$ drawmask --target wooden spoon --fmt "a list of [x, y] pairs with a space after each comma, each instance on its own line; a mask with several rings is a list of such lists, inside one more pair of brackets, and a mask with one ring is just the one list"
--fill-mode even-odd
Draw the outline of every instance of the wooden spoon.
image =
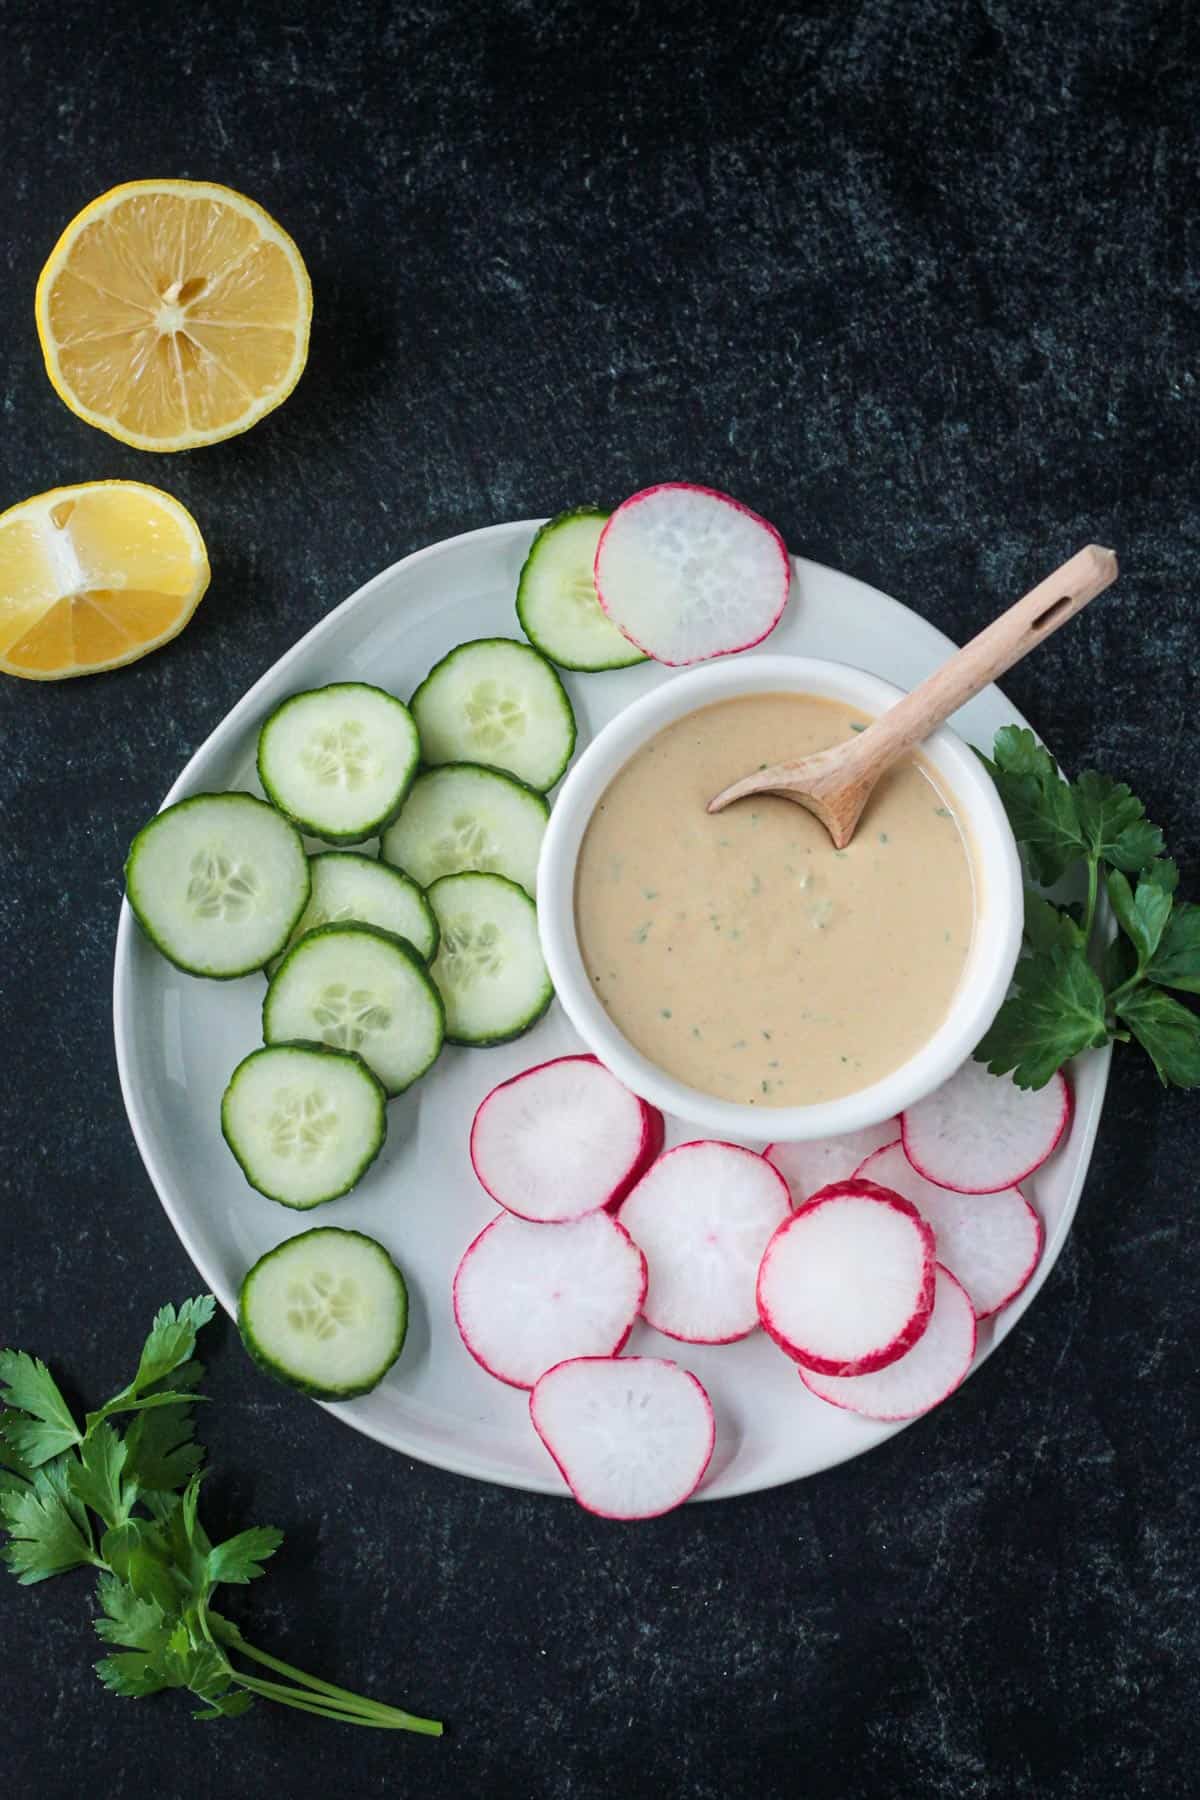
[[922, 741], [960, 707], [1041, 644], [1115, 580], [1119, 569], [1114, 551], [1093, 545], [1084, 547], [981, 632], [948, 661], [859, 734], [847, 741], [799, 760], [770, 765], [726, 787], [708, 803], [707, 812], [716, 814], [737, 799], [768, 792], [806, 807], [825, 826], [836, 848], [843, 849], [851, 840], [874, 787], [887, 768]]

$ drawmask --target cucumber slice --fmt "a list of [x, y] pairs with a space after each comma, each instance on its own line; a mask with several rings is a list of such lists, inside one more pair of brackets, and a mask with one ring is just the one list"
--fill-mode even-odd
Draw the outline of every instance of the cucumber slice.
[[473, 764], [449, 763], [419, 774], [400, 814], [381, 839], [381, 856], [427, 887], [444, 875], [473, 871], [497, 873], [517, 882], [533, 897], [539, 851], [550, 811], [545, 797], [509, 775]]
[[369, 925], [346, 922], [323, 925], [305, 934], [288, 953], [269, 983], [263, 1006], [263, 1037], [268, 1045], [309, 1040], [358, 1053], [391, 1096], [403, 1092], [433, 1064], [444, 1039], [444, 1010], [438, 990], [413, 947], [400, 937]]
[[407, 707], [392, 695], [365, 683], [345, 682], [303, 692], [283, 701], [261, 726], [258, 743], [258, 772], [264, 791], [275, 806], [307, 834], [334, 844], [359, 844], [377, 833], [397, 814], [421, 760], [417, 729]]
[[[287, 948], [308, 931], [326, 923], [347, 921], [371, 924], [405, 938], [428, 963], [437, 949], [438, 930], [434, 914], [418, 884], [401, 871], [355, 851], [327, 851], [310, 856], [311, 894]], [[274, 974], [278, 961], [268, 967], [268, 974]]]
[[440, 924], [441, 945], [430, 971], [445, 1004], [447, 1038], [454, 1043], [481, 1047], [504, 1042], [524, 1034], [543, 1016], [554, 995], [540, 947], [535, 906], [522, 887], [497, 874], [472, 872], [443, 877], [430, 887], [428, 897]]
[[582, 507], [561, 513], [547, 522], [536, 534], [520, 574], [516, 602], [517, 617], [528, 638], [541, 653], [562, 668], [587, 672], [624, 668], [648, 660], [646, 654], [624, 636], [603, 611], [596, 596], [593, 570], [598, 541], [609, 514], [596, 508]]
[[430, 766], [462, 761], [482, 764], [506, 771], [541, 792], [551, 788], [565, 771], [575, 746], [576, 726], [571, 704], [555, 670], [536, 649], [511, 639], [490, 637], [458, 645], [432, 669], [412, 697], [411, 708], [420, 736], [422, 760]]
[[365, 1234], [337, 1227], [316, 1227], [286, 1240], [260, 1258], [245, 1275], [239, 1295], [238, 1324], [245, 1348], [260, 1367], [280, 1381], [314, 1398], [337, 1401], [352, 1398], [374, 1389], [399, 1356], [407, 1331], [408, 1299], [404, 1277], [383, 1246]]
[[386, 1136], [386, 1092], [359, 1056], [314, 1043], [262, 1047], [248, 1055], [232, 1074], [221, 1103], [221, 1131], [251, 1186], [268, 1198], [293, 1208], [306, 1209], [336, 1198], [352, 1189], [381, 1150]]
[[253, 972], [282, 950], [306, 905], [310, 894], [309, 867], [299, 832], [264, 801], [244, 793], [201, 794], [167, 807], [138, 832], [125, 863], [126, 895], [144, 933], [173, 964], [191, 975], [226, 980]]

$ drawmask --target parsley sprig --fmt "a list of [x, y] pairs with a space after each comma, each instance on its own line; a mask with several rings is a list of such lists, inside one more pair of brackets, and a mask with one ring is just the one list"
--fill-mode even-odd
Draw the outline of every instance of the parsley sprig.
[[[103, 1684], [118, 1695], [138, 1698], [170, 1688], [187, 1689], [204, 1704], [193, 1716], [202, 1720], [239, 1716], [261, 1698], [344, 1723], [440, 1735], [442, 1726], [314, 1678], [248, 1643], [234, 1623], [212, 1608], [214, 1589], [256, 1580], [283, 1539], [275, 1527], [253, 1527], [214, 1545], [197, 1517], [204, 1451], [194, 1440], [194, 1407], [203, 1366], [194, 1357], [196, 1334], [215, 1312], [211, 1295], [159, 1310], [131, 1382], [79, 1426], [45, 1363], [19, 1350], [0, 1351], [0, 1525], [8, 1536], [0, 1555], [19, 1582], [29, 1585], [83, 1566], [98, 1571], [96, 1632], [111, 1651], [94, 1666]], [[236, 1666], [233, 1655], [285, 1680], [269, 1680]]]
[[[992, 759], [984, 758], [1008, 813], [1032, 883], [1025, 893], [1024, 948], [1014, 976], [1014, 988], [975, 1053], [996, 1075], [1011, 1071], [1018, 1086], [1043, 1087], [1070, 1056], [1113, 1040], [1136, 1039], [1149, 1054], [1164, 1085], [1200, 1086], [1200, 1017], [1164, 989], [1200, 995], [1200, 906], [1177, 899], [1178, 867], [1164, 852], [1163, 836], [1127, 785], [1090, 770], [1068, 784], [1031, 731], [1010, 726], [996, 734]], [[1081, 903], [1055, 905], [1041, 892], [1081, 869], [1087, 895]], [[1100, 894], [1105, 893], [1118, 931], [1109, 943], [1101, 943]]]

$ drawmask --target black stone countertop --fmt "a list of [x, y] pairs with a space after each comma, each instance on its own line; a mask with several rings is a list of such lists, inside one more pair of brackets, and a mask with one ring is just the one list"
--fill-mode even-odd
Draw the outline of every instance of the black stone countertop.
[[[118, 1092], [111, 1041], [109, 971], [125, 846], [191, 752], [249, 684], [335, 602], [396, 557], [448, 534], [682, 476], [732, 490], [778, 522], [792, 548], [875, 582], [961, 638], [1082, 541], [1116, 544], [1125, 570], [1117, 589], [1006, 684], [1069, 768], [1095, 763], [1130, 781], [1166, 828], [1191, 893], [1200, 889], [1197, 627], [1197, 28], [1184, 1], [1119, 0], [1097, 7], [916, 0], [815, 6], [488, 4], [33, 7], [0, 0], [0, 506], [60, 483], [113, 475], [166, 485], [196, 512], [211, 548], [214, 584], [186, 635], [140, 667], [63, 686], [2, 681], [0, 784], [0, 1338], [40, 1352], [79, 1398], [116, 1385], [154, 1307], [199, 1285], [139, 1163]], [[526, 1800], [636, 1795], [1094, 1799], [1195, 1792], [1197, 1478], [1195, 1180], [1200, 1167], [1200, 1105], [1120, 1056], [1076, 1229], [1029, 1317], [953, 1403], [863, 1460], [786, 1489], [619, 1529], [560, 1502], [471, 1483], [389, 1453], [253, 1374], [226, 1323], [210, 1333], [208, 1513], [220, 1528], [273, 1519], [288, 1530], [276, 1567], [244, 1600], [260, 1641], [302, 1665], [448, 1720], [442, 1743], [355, 1732], [264, 1708], [233, 1724], [191, 1724], [182, 1697], [118, 1702], [95, 1682], [86, 1581], [0, 1587], [0, 1769], [12, 1797], [396, 1794]], [[317, 294], [310, 367], [287, 406], [243, 439], [169, 460], [126, 449], [71, 417], [45, 381], [31, 316], [36, 274], [63, 224], [109, 184], [149, 174], [222, 179], [255, 195], [296, 235]]]

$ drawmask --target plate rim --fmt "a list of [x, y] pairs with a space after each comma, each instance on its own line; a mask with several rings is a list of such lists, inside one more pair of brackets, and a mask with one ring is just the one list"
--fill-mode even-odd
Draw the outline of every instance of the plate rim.
[[[491, 539], [499, 543], [538, 530], [545, 518], [499, 521], [423, 545], [376, 572], [299, 637], [256, 679], [197, 746], [161, 800], [157, 812], [188, 794], [195, 766], [234, 737], [257, 706], [259, 694], [306, 651], [336, 630], [340, 622], [401, 573], [465, 544]], [[137, 924], [123, 892], [114, 944], [112, 994], [113, 1036], [119, 1084], [127, 1119], [144, 1169], [171, 1226], [191, 1263], [228, 1315], [237, 1322], [237, 1291], [226, 1297], [224, 1280], [212, 1273], [191, 1232], [188, 1210], [159, 1164], [147, 1118], [143, 1112], [131, 1066], [134, 1025], [131, 940]], [[1070, 1137], [1078, 1137], [1078, 1155], [1055, 1231], [1047, 1237], [1038, 1267], [1024, 1291], [992, 1322], [991, 1342], [972, 1364], [967, 1381], [989, 1360], [1024, 1315], [1048, 1279], [1069, 1234], [1090, 1167], [1110, 1076], [1112, 1046], [1083, 1053], [1094, 1078], [1085, 1105], [1074, 1109]], [[570, 1494], [549, 1470], [541, 1482], [497, 1471], [478, 1456], [459, 1453], [452, 1442], [434, 1456], [351, 1409], [353, 1402], [317, 1402], [323, 1411], [387, 1449], [449, 1473], [519, 1491], [570, 1500]], [[802, 1481], [868, 1454], [939, 1410], [887, 1425], [869, 1421], [872, 1437], [859, 1448], [842, 1449], [799, 1475], [786, 1475], [763, 1482], [749, 1474], [714, 1491], [698, 1490], [689, 1504], [733, 1499]], [[802, 590], [805, 569], [850, 583], [955, 649], [954, 641], [920, 613], [860, 577], [790, 552], [794, 586]], [[995, 688], [1006, 710], [1027, 728], [1034, 729], [1001, 689]]]

